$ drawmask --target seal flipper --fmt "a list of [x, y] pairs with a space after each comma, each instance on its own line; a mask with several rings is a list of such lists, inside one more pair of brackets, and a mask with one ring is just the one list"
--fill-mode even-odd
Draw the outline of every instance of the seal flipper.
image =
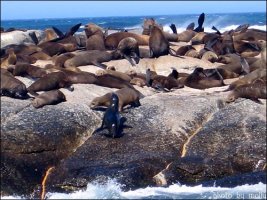
[[106, 69], [107, 67], [107, 65], [100, 63], [97, 61], [93, 61], [92, 64], [103, 69]]
[[57, 28], [53, 26], [52, 27], [52, 28], [58, 36], [60, 38], [64, 37], [64, 35], [62, 31], [61, 31]]
[[177, 30], [175, 24], [171, 24], [170, 27], [175, 35], [176, 33], [177, 35]]
[[221, 35], [221, 32], [214, 26], [212, 26], [212, 30], [215, 30], [217, 34]]
[[133, 61], [130, 56], [123, 54], [125, 55], [123, 55], [126, 60], [128, 60], [128, 63], [129, 61], [132, 66], [136, 66], [134, 62]]
[[36, 46], [39, 42], [39, 41], [37, 37], [35, 32], [33, 31], [34, 32], [30, 32], [29, 35], [35, 44]]
[[78, 23], [80, 24], [76, 24], [75, 26], [71, 27], [71, 29], [65, 34], [65, 38], [66, 37], [72, 36], [77, 30], [78, 32], [78, 30], [80, 27], [82, 23]]
[[245, 58], [241, 57], [241, 64], [243, 72], [246, 72], [244, 73], [249, 74], [250, 72], [250, 67], [248, 63]]
[[186, 30], [194, 30], [195, 24], [193, 21], [192, 23], [191, 23], [187, 26]]
[[199, 16], [198, 21], [198, 26], [195, 30], [194, 28], [194, 31], [199, 32], [204, 32], [203, 24], [205, 19], [205, 14], [203, 13]]

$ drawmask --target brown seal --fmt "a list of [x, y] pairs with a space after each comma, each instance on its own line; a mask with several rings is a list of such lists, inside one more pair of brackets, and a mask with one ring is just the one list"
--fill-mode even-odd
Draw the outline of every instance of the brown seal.
[[41, 78], [37, 80], [33, 83], [27, 88], [28, 92], [34, 96], [38, 96], [38, 93], [35, 92], [42, 91], [47, 91], [62, 88], [67, 88], [71, 91], [75, 90], [73, 88], [73, 87], [68, 79], [67, 75], [63, 72], [52, 72], [54, 73], [50, 73]]
[[235, 73], [240, 74], [243, 72], [243, 68], [242, 68], [240, 56], [239, 56], [235, 54], [225, 54], [227, 55], [219, 56], [218, 61], [219, 62], [225, 63], [225, 65], [218, 66], [218, 68], [222, 68]]
[[[223, 78], [221, 77], [220, 80], [217, 80], [213, 78], [206, 77], [206, 74], [204, 73], [204, 69], [200, 67], [197, 67], [185, 80], [184, 84], [189, 87], [197, 89], [205, 89], [209, 88], [216, 87], [224, 86]], [[204, 77], [200, 74], [204, 74], [205, 77]], [[221, 76], [219, 73], [218, 75]]]
[[215, 53], [211, 51], [207, 51], [202, 55], [201, 59], [204, 60], [206, 60], [213, 63], [217, 61], [218, 59], [217, 53], [216, 55]]
[[24, 83], [17, 79], [9, 72], [5, 69], [2, 69], [1, 67], [1, 96], [7, 96], [12, 98], [25, 99], [29, 97], [27, 93], [28, 92]]
[[[204, 69], [204, 73], [205, 73], [207, 77], [212, 77], [219, 80], [220, 80], [222, 76], [223, 79], [228, 79], [240, 77], [238, 76], [240, 75], [235, 73], [222, 68], [218, 68], [214, 69], [214, 68], [212, 69]], [[218, 73], [221, 75], [220, 77], [218, 74]]]
[[194, 49], [190, 49], [190, 50], [186, 52], [185, 56], [186, 56], [194, 58], [199, 58], [199, 53]]
[[69, 59], [74, 57], [75, 55], [75, 54], [68, 52], [69, 53], [64, 53], [58, 56], [54, 56], [52, 59], [52, 60], [56, 67], [58, 67], [63, 68], [64, 66], [65, 61]]
[[[136, 39], [132, 37], [129, 37], [125, 38], [120, 41], [116, 50], [119, 54], [130, 62], [132, 66], [135, 66], [135, 63], [138, 64], [140, 59], [140, 56], [139, 47], [138, 43]], [[134, 59], [134, 63], [133, 61]]]
[[85, 33], [87, 38], [86, 41], [86, 50], [106, 50], [104, 41], [105, 37], [102, 28], [92, 23], [88, 23], [90, 24], [85, 25]]
[[133, 88], [133, 87], [129, 82], [117, 77], [115, 77], [109, 74], [104, 74], [100, 76], [95, 77], [97, 78], [97, 79], [94, 84], [105, 87], [114, 88], [119, 88], [117, 89], [126, 88]]
[[261, 102], [257, 99], [265, 99], [267, 98], [266, 89], [266, 79], [265, 81], [261, 79], [256, 79], [255, 81], [250, 84], [241, 85], [235, 88], [227, 97], [226, 101], [227, 103], [234, 102], [236, 99], [241, 98], [245, 98], [250, 99], [257, 102]]
[[[137, 90], [129, 88], [123, 88], [121, 89], [116, 91], [115, 94], [117, 94], [117, 95], [119, 99], [119, 106], [118, 106], [120, 113], [126, 105], [130, 105], [136, 107], [140, 106], [141, 105], [139, 101], [140, 97], [140, 93]], [[110, 105], [110, 101], [112, 93], [113, 92], [111, 92], [102, 96], [94, 98], [91, 103], [90, 106], [91, 109], [95, 109], [97, 107], [102, 106], [109, 107]]]
[[183, 87], [184, 86], [179, 85], [178, 80], [172, 77], [173, 76], [168, 77], [160, 75], [154, 75], [150, 72], [153, 72], [149, 69], [147, 69], [146, 72], [146, 80], [147, 86], [149, 86], [153, 88], [165, 91], [167, 90], [176, 89]]
[[15, 65], [17, 61], [17, 57], [15, 53], [13, 48], [10, 48], [6, 50], [7, 55], [3, 58], [1, 58], [1, 68], [6, 68], [10, 65]]
[[193, 48], [192, 45], [186, 45], [179, 47], [176, 51], [176, 55], [183, 56], [190, 50], [193, 49], [195, 50], [194, 46]]
[[130, 84], [140, 86], [138, 87], [142, 87], [146, 86], [146, 84], [145, 80], [137, 77], [136, 77], [132, 79], [131, 78]]
[[234, 88], [238, 87], [242, 85], [245, 85], [250, 84], [257, 79], [261, 79], [266, 80], [266, 68], [264, 69], [260, 68], [260, 69], [255, 70], [252, 72], [251, 72], [243, 77], [237, 80], [230, 84], [228, 89], [225, 91], [236, 89]]
[[131, 77], [128, 75], [124, 73], [118, 71], [106, 69], [107, 70], [97, 70], [96, 73], [97, 76], [100, 76], [104, 74], [109, 74], [115, 77], [119, 78], [128, 82], [132, 81], [131, 80]]
[[65, 68], [70, 67], [76, 67], [88, 65], [94, 65], [98, 67], [103, 68], [105, 69], [107, 66], [101, 63], [103, 62], [107, 62], [111, 60], [119, 59], [121, 56], [115, 51], [110, 52], [95, 50], [89, 50], [91, 51], [80, 52], [78, 53], [73, 57], [65, 61], [64, 66]]
[[192, 30], [186, 30], [180, 33], [178, 33], [178, 41], [183, 42], [189, 42], [196, 34], [196, 32]]
[[38, 108], [40, 108], [46, 105], [55, 105], [62, 102], [66, 101], [66, 98], [64, 94], [59, 90], [52, 90], [50, 91], [44, 92], [36, 97], [35, 98], [32, 102], [33, 107]]
[[13, 66], [11, 66], [7, 69], [15, 76], [28, 76], [32, 78], [39, 78], [43, 77], [47, 74], [46, 70], [45, 70], [41, 68], [30, 64], [24, 63], [20, 63]]
[[115, 32], [117, 33], [113, 33], [107, 36], [105, 40], [105, 45], [107, 49], [116, 49], [118, 45], [121, 40], [127, 37], [131, 37], [137, 40], [138, 44], [141, 45], [148, 45], [149, 41], [149, 36], [145, 35], [141, 35], [133, 33], [127, 32]]

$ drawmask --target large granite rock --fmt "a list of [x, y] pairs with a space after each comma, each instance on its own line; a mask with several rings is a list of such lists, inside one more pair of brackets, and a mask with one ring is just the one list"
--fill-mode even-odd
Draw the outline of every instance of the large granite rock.
[[16, 45], [25, 44], [35, 44], [29, 35], [29, 33], [34, 32], [35, 32], [37, 37], [39, 41], [43, 39], [45, 36], [44, 31], [38, 30], [29, 30], [25, 31], [14, 31], [5, 33], [1, 33], [1, 48], [2, 48], [8, 45], [13, 44], [18, 44]]
[[[187, 87], [167, 93], [158, 93], [147, 87], [142, 88], [136, 87], [144, 96], [140, 107], [128, 109], [121, 114], [127, 118], [127, 124], [133, 126], [124, 130], [125, 135], [117, 139], [106, 138], [104, 131], [92, 136], [92, 132], [100, 126], [103, 112], [91, 110], [88, 105], [94, 97], [99, 96], [116, 89], [101, 87], [93, 85], [75, 84], [73, 93], [65, 89], [60, 90], [65, 94], [67, 101], [57, 105], [46, 106], [40, 109], [33, 108], [29, 100], [17, 100], [6, 97], [1, 97], [1, 190], [2, 194], [30, 194], [40, 185], [46, 170], [54, 165], [55, 169], [48, 178], [47, 191], [72, 191], [86, 186], [88, 182], [96, 179], [104, 180], [108, 177], [112, 177], [125, 184], [125, 189], [140, 187], [154, 184], [156, 179], [162, 185], [176, 181], [191, 184], [201, 181], [213, 180], [230, 175], [261, 171], [265, 162], [266, 138], [266, 101], [261, 105], [249, 100], [240, 99], [233, 103], [226, 106], [222, 101], [227, 93], [220, 93], [228, 86], [203, 90], [192, 89]], [[114, 66], [120, 71], [134, 69], [144, 72], [149, 67], [154, 67], [160, 75], [169, 75], [171, 66], [183, 72], [191, 72], [196, 65], [208, 68], [219, 65], [192, 58], [176, 58], [169, 56], [164, 56], [157, 59], [142, 59], [136, 67], [131, 67], [127, 60], [110, 61], [107, 66]], [[79, 68], [85, 71], [94, 72], [100, 68], [93, 66], [84, 66]], [[28, 87], [33, 81], [25, 78], [20, 78]], [[154, 176], [166, 168], [158, 179]], [[40, 66], [44, 66], [45, 62], [39, 62]]]

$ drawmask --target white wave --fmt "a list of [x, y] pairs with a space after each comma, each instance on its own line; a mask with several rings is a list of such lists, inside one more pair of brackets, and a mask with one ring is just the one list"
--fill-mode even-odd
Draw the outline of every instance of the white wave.
[[[190, 186], [175, 184], [171, 185], [168, 187], [150, 187], [127, 191], [127, 192], [122, 191], [122, 185], [118, 184], [116, 180], [110, 179], [105, 183], [101, 184], [96, 182], [89, 183], [86, 189], [75, 192], [69, 194], [63, 193], [47, 193], [48, 199], [137, 199], [160, 198], [165, 198], [182, 199], [186, 198], [195, 199], [236, 199], [266, 199], [266, 184], [260, 183], [252, 185], [244, 184], [246, 185], [238, 186], [233, 188], [215, 187], [203, 187], [202, 185], [194, 186], [190, 187]], [[21, 198], [16, 196], [4, 196], [0, 199], [16, 199]]]
[[248, 28], [251, 28], [257, 29], [265, 31], [267, 30], [266, 28], [266, 25], [253, 25]]

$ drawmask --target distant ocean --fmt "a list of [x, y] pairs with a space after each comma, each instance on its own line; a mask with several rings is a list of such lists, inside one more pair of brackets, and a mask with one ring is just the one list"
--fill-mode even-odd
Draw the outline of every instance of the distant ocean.
[[[11, 28], [35, 29], [39, 30], [43, 30], [47, 28], [54, 26], [61, 30], [61, 31], [65, 32], [72, 26], [79, 23], [83, 23], [79, 31], [79, 32], [83, 31], [84, 25], [90, 23], [94, 23], [104, 28], [117, 29], [142, 29], [143, 20], [146, 18], [154, 18], [158, 23], [163, 25], [165, 31], [171, 31], [169, 25], [173, 23], [176, 25], [178, 33], [185, 30], [188, 25], [192, 22], [194, 22], [196, 28], [198, 18], [200, 13], [198, 14], [168, 15], [149, 16], [115, 17], [100, 17], [66, 18], [62, 18], [58, 19], [54, 18], [44, 19], [12, 20], [1, 20], [1, 26], [6, 29]], [[212, 32], [211, 26], [217, 27], [221, 31], [233, 29], [242, 24], [250, 24], [251, 28], [255, 28], [263, 30], [266, 30], [266, 13], [265, 12], [261, 13], [242, 13], [210, 14], [206, 14], [205, 19], [204, 26], [206, 32]]]
[[[68, 194], [60, 193], [48, 193], [47, 195], [48, 199], [156, 199], [238, 199], [266, 199], [266, 184], [260, 183], [252, 185], [244, 185], [232, 188], [210, 187], [205, 187], [201, 185], [191, 187], [191, 186], [182, 185], [175, 183], [167, 187], [152, 187], [142, 188], [131, 191], [123, 191], [121, 185], [115, 180], [111, 180], [103, 185], [93, 182], [87, 184], [87, 189]], [[14, 20], [7, 20], [1, 21], [1, 26], [6, 29], [11, 27], [29, 29], [39, 29], [43, 30], [54, 26], [63, 31], [67, 31], [72, 26], [79, 23], [82, 23], [82, 28], [78, 31], [83, 31], [83, 26], [88, 23], [94, 23], [104, 28], [119, 29], [142, 29], [143, 20], [147, 17], [148, 18], [152, 17], [159, 23], [163, 25], [165, 30], [169, 30], [169, 26], [172, 22], [176, 25], [178, 32], [183, 31], [193, 21], [197, 27], [198, 14], [188, 14], [186, 15], [172, 15], [150, 16], [126, 17], [73, 18], [51, 19]], [[211, 27], [215, 26], [221, 31], [233, 29], [242, 24], [250, 24], [251, 28], [261, 29], [266, 31], [266, 13], [238, 13], [233, 14], [206, 14], [204, 25], [205, 31], [209, 32], [212, 31]], [[1, 199], [18, 199], [23, 198], [16, 196], [6, 196]]]

